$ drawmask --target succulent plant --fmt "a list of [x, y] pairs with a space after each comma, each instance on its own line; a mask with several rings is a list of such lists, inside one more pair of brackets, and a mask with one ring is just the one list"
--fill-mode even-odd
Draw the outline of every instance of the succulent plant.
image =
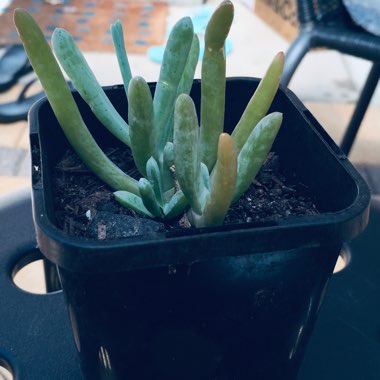
[[92, 137], [83, 120], [57, 62], [37, 23], [25, 10], [17, 9], [14, 15], [14, 21], [31, 63], [44, 88], [54, 113], [72, 147], [87, 166], [91, 170], [114, 190], [115, 199], [125, 206], [150, 217], [173, 218], [183, 214], [186, 209], [190, 222], [197, 227], [221, 225], [231, 204], [239, 198], [249, 187], [268, 154], [282, 122], [282, 115], [277, 112], [266, 115], [278, 88], [284, 61], [283, 53], [277, 54], [252, 97], [231, 136], [223, 132], [226, 82], [226, 65], [224, 45], [233, 20], [233, 4], [228, 0], [224, 0], [214, 12], [207, 26], [205, 34], [205, 49], [202, 65], [200, 126], [193, 101], [189, 95], [199, 55], [199, 41], [193, 30], [191, 19], [186, 17], [178, 21], [171, 31], [165, 50], [160, 74], [153, 97], [148, 85], [142, 77], [132, 75], [124, 45], [122, 26], [118, 21], [110, 27], [128, 101], [128, 124], [116, 111], [102, 89], [70, 34], [63, 29], [55, 29], [52, 38], [52, 45], [55, 55], [77, 90], [99, 120], [114, 136], [130, 147], [136, 166], [142, 177], [138, 181], [129, 176], [108, 159]]

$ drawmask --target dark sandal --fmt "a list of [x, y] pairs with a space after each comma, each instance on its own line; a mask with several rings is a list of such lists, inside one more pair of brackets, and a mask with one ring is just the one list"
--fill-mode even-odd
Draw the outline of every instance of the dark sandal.
[[25, 95], [30, 86], [38, 80], [35, 78], [29, 82], [25, 85], [16, 101], [0, 104], [0, 123], [11, 123], [23, 120], [27, 120], [27, 116], [30, 108], [34, 103], [40, 99], [45, 96], [45, 92], [42, 91], [29, 97], [25, 97]]
[[32, 68], [22, 45], [9, 45], [3, 55], [0, 59], [0, 92], [3, 92], [12, 87], [18, 80], [22, 76], [32, 71]]

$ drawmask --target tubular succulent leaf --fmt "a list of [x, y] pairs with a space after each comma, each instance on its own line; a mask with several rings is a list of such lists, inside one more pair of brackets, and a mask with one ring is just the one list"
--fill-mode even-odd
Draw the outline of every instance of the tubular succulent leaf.
[[207, 166], [211, 170], [215, 162], [217, 153], [218, 139], [223, 130], [224, 122], [225, 90], [225, 83], [226, 69], [224, 44], [233, 20], [234, 10], [232, 3], [229, 1], [224, 1], [214, 12], [206, 28], [205, 35], [205, 45], [201, 76], [202, 76], [201, 90], [202, 94], [201, 101], [200, 153], [200, 158]]
[[181, 94], [178, 98], [176, 103], [174, 121], [175, 125], [174, 132], [174, 152], [176, 176], [180, 186], [191, 207], [198, 213], [202, 213], [202, 207], [200, 198], [201, 174], [201, 164], [198, 157], [198, 146], [199, 130], [196, 111], [192, 99], [187, 94]]
[[222, 133], [219, 138], [217, 161], [212, 173], [210, 191], [204, 208], [201, 215], [193, 215], [194, 222], [197, 227], [214, 226], [222, 224], [226, 214], [230, 206], [235, 189], [237, 172], [237, 160], [236, 151], [231, 136], [226, 133]]
[[124, 39], [123, 30], [121, 22], [118, 20], [113, 24], [111, 26], [111, 32], [117, 58], [124, 85], [125, 92], [128, 99], [129, 82], [132, 78], [132, 75], [127, 55], [125, 47]]
[[182, 191], [177, 191], [171, 198], [168, 203], [165, 204], [164, 209], [165, 218], [168, 219], [174, 218], [182, 214], [188, 205], [188, 202]]
[[64, 29], [58, 28], [53, 32], [52, 39], [52, 46], [57, 58], [65, 71], [82, 97], [90, 107], [101, 123], [116, 137], [125, 144], [130, 145], [129, 126], [119, 114], [114, 107], [106, 95], [87, 63], [83, 55], [70, 34]]
[[154, 215], [149, 212], [145, 206], [140, 196], [127, 191], [122, 191], [120, 190], [113, 193], [116, 200], [122, 205], [127, 208], [129, 208], [139, 213], [149, 217], [154, 217]]
[[[193, 82], [197, 64], [199, 59], [199, 54], [200, 48], [198, 35], [194, 34], [192, 43], [186, 64], [179, 84], [177, 90], [176, 98], [182, 94], [189, 94], [191, 90]], [[172, 140], [173, 136], [174, 115], [172, 112], [168, 126], [170, 133], [169, 139]]]
[[185, 17], [177, 22], [174, 26], [170, 34], [164, 53], [161, 69], [154, 96], [154, 114], [155, 136], [157, 152], [156, 153], [156, 159], [163, 151], [165, 145], [172, 133], [170, 122], [172, 115], [177, 94], [177, 90], [185, 68], [188, 59], [188, 55], [192, 44], [194, 32], [192, 22], [189, 17]]
[[162, 217], [163, 215], [161, 211], [161, 209], [158, 203], [157, 204], [157, 200], [154, 187], [150, 181], [144, 178], [140, 178], [139, 183], [139, 188], [141, 197], [144, 205], [149, 212], [153, 215], [157, 217]]
[[152, 156], [147, 162], [146, 169], [147, 174], [147, 178], [151, 184], [155, 194], [156, 202], [161, 206], [163, 206], [163, 195], [161, 179], [161, 175], [159, 167], [156, 161]]
[[269, 67], [252, 97], [249, 102], [240, 120], [236, 126], [232, 134], [237, 150], [240, 151], [247, 139], [253, 129], [262, 118], [266, 115], [278, 89], [284, 64], [284, 55], [281, 51], [275, 57]]
[[283, 117], [281, 113], [275, 112], [268, 115], [262, 119], [251, 133], [241, 150], [238, 156], [238, 173], [234, 200], [237, 200], [248, 188], [266, 159], [281, 125]]
[[147, 162], [152, 155], [154, 150], [153, 145], [153, 121], [154, 117], [152, 96], [148, 85], [142, 77], [134, 77], [131, 81], [129, 87], [130, 98], [128, 104], [128, 119], [130, 127], [130, 133], [131, 147], [134, 161], [141, 175], [146, 176], [146, 166]]
[[72, 147], [90, 170], [93, 172], [113, 189], [126, 190], [138, 195], [138, 190], [137, 181], [127, 175], [108, 159], [92, 137], [81, 116], [68, 86], [65, 80], [57, 62], [39, 26], [28, 12], [22, 9], [16, 9], [14, 13], [14, 22], [34, 71], [40, 80], [50, 104], [56, 117]]
[[190, 50], [184, 70], [177, 90], [177, 96], [183, 93], [189, 94], [192, 86], [195, 73], [197, 64], [199, 59], [200, 48], [198, 35], [194, 34]]
[[167, 142], [165, 146], [164, 151], [163, 157], [164, 165], [167, 168], [171, 168], [174, 164], [174, 145], [171, 141]]
[[204, 189], [206, 192], [210, 190], [210, 177], [209, 172], [207, 166], [203, 163], [201, 163], [201, 173], [202, 181]]

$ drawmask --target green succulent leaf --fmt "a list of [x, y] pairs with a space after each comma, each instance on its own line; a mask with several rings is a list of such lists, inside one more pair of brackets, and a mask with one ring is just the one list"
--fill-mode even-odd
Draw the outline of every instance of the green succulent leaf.
[[207, 192], [211, 191], [210, 190], [210, 175], [207, 166], [203, 163], [201, 163], [201, 174], [203, 185], [204, 190]]
[[226, 72], [225, 51], [224, 45], [232, 23], [234, 14], [233, 4], [229, 1], [223, 1], [213, 14], [207, 26], [205, 34], [205, 45], [201, 76], [202, 77], [201, 90], [201, 116], [200, 139], [200, 160], [206, 164], [210, 171], [215, 163], [217, 154], [219, 135], [223, 132], [224, 122], [225, 94], [226, 79], [225, 81]]
[[207, 48], [213, 50], [213, 51], [224, 50], [224, 44], [230, 30], [234, 15], [234, 8], [233, 3], [229, 0], [223, 0], [219, 5], [213, 13], [207, 25], [205, 33], [205, 44]]
[[173, 116], [175, 100], [176, 100], [178, 86], [182, 76], [187, 60], [193, 39], [194, 34], [193, 25], [190, 17], [184, 17], [175, 24], [169, 36], [165, 49], [160, 74], [155, 91], [153, 103], [154, 107], [154, 119], [156, 131], [156, 139], [158, 144], [157, 148], [157, 152], [162, 152], [172, 133], [170, 122]]
[[284, 55], [281, 51], [275, 57], [269, 67], [252, 97], [249, 102], [240, 120], [236, 126], [232, 134], [236, 147], [239, 153], [251, 132], [257, 124], [267, 113], [271, 105], [279, 86], [284, 64]]
[[155, 158], [158, 159], [158, 156], [162, 153], [166, 143], [172, 134], [172, 127], [171, 123], [178, 87], [186, 65], [194, 34], [192, 21], [188, 16], [178, 21], [174, 26], [170, 34], [164, 53], [161, 69], [154, 96], [154, 114], [155, 136], [157, 151]]
[[174, 144], [171, 142], [167, 142], [164, 149], [163, 159], [164, 165], [167, 168], [171, 168], [174, 164]]
[[155, 191], [153, 186], [151, 182], [145, 178], [141, 178], [139, 181], [139, 189], [142, 201], [147, 210], [153, 215], [157, 217], [163, 217], [163, 214], [160, 206], [157, 201]]
[[174, 193], [169, 202], [165, 204], [164, 209], [164, 214], [166, 219], [171, 219], [176, 217], [182, 214], [188, 205], [188, 204], [187, 200], [182, 191], [176, 191], [178, 192]]
[[200, 175], [201, 168], [201, 164], [198, 157], [198, 146], [199, 132], [198, 121], [194, 103], [190, 96], [182, 93], [178, 98], [176, 104], [174, 118], [174, 148], [175, 170], [176, 177], [179, 183], [180, 187], [192, 208], [198, 213], [202, 213], [202, 206], [200, 198], [200, 191], [201, 179]]
[[52, 46], [57, 58], [65, 71], [82, 97], [90, 107], [101, 123], [117, 138], [124, 143], [130, 146], [129, 126], [116, 110], [106, 95], [90, 68], [83, 55], [70, 34], [64, 29], [58, 28], [53, 32], [52, 39]]
[[211, 175], [211, 188], [205, 206], [201, 215], [192, 214], [194, 222], [197, 227], [205, 227], [221, 225], [222, 224], [230, 206], [235, 189], [237, 173], [237, 157], [235, 148], [231, 136], [226, 133], [221, 133], [219, 140], [217, 161]]
[[177, 96], [183, 93], [189, 94], [192, 87], [193, 82], [196, 69], [199, 58], [200, 47], [198, 35], [194, 34], [193, 39], [190, 50], [184, 70], [177, 90]]
[[268, 115], [261, 120], [253, 130], [241, 150], [238, 156], [238, 172], [234, 201], [236, 201], [248, 188], [257, 174], [268, 155], [280, 128], [283, 118], [282, 114], [278, 112], [275, 112]]
[[127, 175], [111, 161], [107, 157], [96, 143], [84, 122], [68, 86], [57, 62], [39, 26], [30, 14], [26, 11], [22, 9], [16, 9], [14, 13], [14, 22], [34, 71], [40, 80], [53, 111], [62, 129], [70, 144], [78, 155], [89, 169], [95, 173], [99, 178], [110, 186], [113, 190], [126, 190], [138, 195], [138, 188], [137, 181]]
[[[189, 94], [191, 90], [193, 82], [197, 64], [199, 59], [199, 54], [200, 48], [198, 35], [194, 34], [192, 44], [190, 50], [185, 68], [183, 72], [181, 80], [178, 87], [177, 92], [176, 98], [181, 94]], [[169, 122], [171, 134], [169, 138], [172, 142], [173, 138], [174, 112], [172, 114]]]
[[154, 117], [152, 96], [148, 85], [143, 78], [137, 76], [132, 79], [129, 86], [128, 119], [130, 127], [130, 136], [132, 152], [135, 164], [142, 176], [146, 177], [146, 168], [147, 162], [154, 152], [153, 143], [153, 123]]
[[117, 191], [113, 193], [116, 201], [117, 201], [124, 207], [129, 208], [137, 212], [147, 216], [150, 217], [154, 217], [154, 215], [150, 213], [144, 205], [142, 198], [138, 195], [131, 193], [127, 191]]
[[122, 77], [127, 98], [128, 98], [128, 93], [129, 83], [132, 78], [132, 75], [127, 55], [125, 47], [124, 37], [123, 30], [121, 22], [118, 20], [113, 24], [111, 26], [111, 33], [119, 66]]
[[154, 191], [156, 201], [157, 201], [160, 206], [164, 205], [163, 204], [163, 198], [162, 179], [159, 166], [155, 159], [152, 156], [147, 162], [146, 166], [147, 178], [151, 184]]

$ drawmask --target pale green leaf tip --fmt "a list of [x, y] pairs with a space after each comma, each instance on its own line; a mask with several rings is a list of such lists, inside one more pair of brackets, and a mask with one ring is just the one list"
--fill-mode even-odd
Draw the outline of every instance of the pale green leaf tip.
[[116, 21], [111, 24], [111, 29], [120, 27], [121, 25], [121, 23], [119, 19], [116, 20]]

